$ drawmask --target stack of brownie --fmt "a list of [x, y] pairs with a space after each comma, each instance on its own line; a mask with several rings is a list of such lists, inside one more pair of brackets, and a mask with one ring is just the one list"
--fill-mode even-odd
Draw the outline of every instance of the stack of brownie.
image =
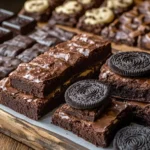
[[74, 133], [97, 146], [105, 147], [109, 146], [109, 145], [115, 134], [120, 128], [128, 124], [130, 120], [129, 115], [130, 110], [128, 106], [121, 102], [119, 102], [115, 101], [110, 98], [110, 88], [106, 85], [96, 80], [84, 80], [76, 83], [70, 86], [67, 90], [65, 94], [65, 99], [67, 104], [65, 104], [59, 108], [57, 109], [52, 118], [52, 123], [63, 128], [73, 132]]
[[[142, 52], [123, 52], [112, 55], [102, 67], [99, 77], [99, 81], [93, 80], [85, 80], [77, 82], [69, 87], [66, 91], [65, 96], [66, 104], [57, 109], [53, 115], [52, 119], [52, 123], [63, 128], [73, 132], [74, 133], [97, 146], [105, 147], [109, 146], [109, 145], [117, 131], [124, 126], [125, 126], [132, 122], [150, 126], [150, 84], [149, 80], [150, 72], [150, 54]], [[142, 126], [133, 127], [129, 126], [119, 131], [116, 136], [114, 140], [114, 147], [119, 147], [118, 150], [126, 150], [139, 147], [141, 142], [143, 147], [149, 146], [149, 143], [143, 143], [148, 138], [141, 138], [144, 136], [149, 136], [150, 129]], [[136, 135], [133, 142], [129, 142], [124, 139], [131, 139]], [[119, 139], [120, 141], [122, 137], [125, 141], [119, 144]], [[117, 137], [121, 134], [121, 137]]]
[[139, 52], [121, 52], [123, 53], [118, 53], [113, 55], [101, 69], [101, 74], [100, 72], [99, 80], [107, 84], [111, 85], [112, 91], [111, 95], [115, 98], [120, 101], [126, 101], [126, 102], [131, 108], [133, 113], [136, 120], [141, 120], [137, 123], [142, 123], [142, 122], [147, 125], [150, 125], [150, 116], [149, 118], [150, 112], [150, 81], [149, 77], [150, 73], [150, 55], [149, 53]]
[[150, 39], [150, 26], [150, 19], [149, 15], [150, 9], [150, 2], [148, 1], [146, 1], [135, 7], [130, 11], [125, 13], [117, 19], [111, 24], [107, 27], [106, 27], [102, 30], [101, 35], [106, 38], [113, 42], [120, 44], [125, 44], [131, 46], [138, 46], [139, 48], [150, 49], [149, 43]]
[[57, 106], [63, 102], [63, 98], [61, 98], [66, 88], [72, 83], [81, 79], [92, 77], [95, 72], [99, 70], [99, 68], [111, 53], [111, 48], [109, 42], [99, 37], [95, 36], [89, 36], [85, 34], [75, 36], [71, 41], [69, 41], [56, 45], [43, 54], [37, 57], [28, 63], [24, 63], [20, 64], [16, 70], [10, 74], [8, 78], [3, 79], [0, 84], [1, 90], [0, 97], [1, 103], [11, 108], [16, 111], [36, 120], [43, 116], [46, 113], [50, 111]]

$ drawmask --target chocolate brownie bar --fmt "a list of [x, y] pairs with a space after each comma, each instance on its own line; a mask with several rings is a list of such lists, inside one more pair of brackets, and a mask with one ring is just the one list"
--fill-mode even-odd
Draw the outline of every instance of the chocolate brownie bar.
[[0, 9], [0, 24], [4, 21], [9, 19], [13, 17], [14, 17], [15, 14], [12, 12], [2, 9]]
[[[20, 65], [10, 76], [11, 85], [15, 88], [23, 92], [37, 96], [42, 98], [50, 93], [55, 87], [59, 85], [70, 77], [75, 73], [78, 73], [82, 71], [88, 67], [91, 66], [97, 62], [106, 60], [106, 59], [111, 53], [110, 42], [106, 41], [99, 37], [93, 36], [89, 36], [85, 34], [81, 35], [83, 34], [75, 36], [72, 40], [73, 41], [66, 42], [58, 45], [54, 48], [52, 48], [47, 52], [45, 54], [41, 55], [29, 63]], [[75, 66], [77, 65], [78, 67]]]
[[150, 101], [150, 83], [149, 85], [150, 80], [149, 77], [142, 78], [136, 77], [125, 77], [117, 74], [113, 72], [110, 68], [107, 63], [102, 66], [101, 71], [99, 78], [99, 80], [112, 86], [112, 96], [121, 99], [125, 100], [124, 99], [137, 101], [148, 102]]
[[21, 61], [26, 63], [29, 62], [41, 54], [49, 50], [49, 47], [42, 45], [38, 43], [32, 46], [32, 47], [25, 50], [20, 54], [16, 57], [21, 60]]
[[86, 11], [85, 15], [80, 18], [78, 24], [77, 23], [77, 28], [78, 28], [85, 31], [91, 32], [96, 34], [100, 34], [102, 29], [105, 28], [103, 27], [109, 24], [114, 20], [115, 16], [112, 10], [106, 7], [100, 7], [102, 8], [97, 8]]
[[73, 26], [71, 27], [75, 26], [80, 16], [82, 16], [84, 13], [84, 9], [82, 4], [77, 1], [73, 0], [69, 1], [65, 1], [63, 4], [63, 5], [56, 7], [52, 14], [52, 17], [50, 19], [49, 24], [60, 24], [69, 26]]
[[62, 42], [59, 38], [52, 36], [47, 32], [49, 31], [45, 31], [43, 30], [39, 29], [30, 34], [29, 35], [30, 38], [43, 45], [48, 46], [50, 47]]
[[8, 74], [17, 68], [17, 66], [22, 62], [20, 60], [8, 57], [0, 56], [0, 79], [2, 79], [7, 76], [10, 75]]
[[149, 118], [150, 114], [150, 104], [146, 103], [132, 101], [128, 101], [126, 102], [130, 107], [134, 117], [133, 120], [134, 118], [134, 122], [136, 122], [140, 124], [147, 125], [149, 126], [150, 124], [150, 116]]
[[36, 41], [26, 36], [19, 35], [10, 40], [4, 43], [4, 44], [14, 46], [19, 47], [23, 49], [26, 49], [32, 46], [35, 42]]
[[53, 1], [49, 0], [29, 0], [25, 2], [23, 10], [22, 9], [21, 14], [23, 14], [31, 17], [40, 22], [44, 22], [48, 21], [51, 15], [53, 10], [54, 10], [56, 6], [58, 6], [64, 2], [64, 0], [57, 0]]
[[145, 36], [146, 34], [150, 32], [150, 26], [149, 28], [150, 22], [150, 18], [147, 13], [143, 13], [143, 12], [139, 10], [143, 7], [141, 6], [135, 6], [131, 11], [127, 12], [120, 16], [120, 17], [107, 27], [106, 27], [102, 30], [101, 35], [107, 39], [118, 44], [125, 44], [131, 46], [135, 46], [139, 45], [139, 46], [144, 48], [144, 45], [143, 47], [145, 41], [142, 41], [141, 37]]
[[72, 132], [77, 135], [94, 144], [97, 146], [107, 147], [110, 143], [117, 131], [122, 127], [126, 125], [130, 122], [129, 111], [130, 113], [128, 106], [121, 102], [113, 101], [111, 106], [108, 108], [106, 110], [104, 114], [101, 115], [103, 116], [98, 117], [96, 121], [94, 122], [86, 121], [78, 118], [71, 115], [67, 115], [65, 112], [66, 105], [64, 105], [57, 109], [52, 118], [52, 123], [63, 128]]
[[73, 76], [64, 83], [60, 85], [51, 92], [47, 97], [43, 98], [39, 98], [29, 95], [24, 94], [15, 89], [10, 86], [9, 79], [7, 78], [0, 81], [0, 94], [1, 104], [2, 104], [26, 116], [35, 120], [37, 120], [39, 119], [48, 112], [60, 105], [60, 104], [64, 102], [64, 93], [68, 86], [77, 81], [82, 79], [91, 78], [95, 77], [95, 72], [98, 72], [100, 64], [102, 64], [102, 62], [98, 64], [91, 68], [89, 68], [81, 73], [77, 74]]
[[4, 28], [0, 27], [0, 44], [6, 41], [11, 39], [12, 37], [13, 39], [13, 35], [11, 31]]
[[11, 30], [16, 34], [20, 34], [25, 35], [29, 33], [35, 29], [36, 23], [36, 22], [33, 18], [22, 15], [19, 15], [16, 17], [3, 22], [2, 25], [2, 26]]
[[45, 26], [41, 29], [45, 31], [50, 35], [59, 39], [63, 41], [67, 41], [71, 39], [72, 39], [72, 37], [76, 35], [76, 33], [67, 31], [67, 30], [62, 29], [58, 27], [54, 26], [46, 25], [48, 26]]

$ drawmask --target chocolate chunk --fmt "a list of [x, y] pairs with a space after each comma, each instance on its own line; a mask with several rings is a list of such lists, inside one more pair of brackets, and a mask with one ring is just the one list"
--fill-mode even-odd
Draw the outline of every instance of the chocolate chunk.
[[35, 26], [36, 26], [36, 22], [33, 18], [22, 15], [20, 15], [7, 21], [4, 21], [2, 24], [2, 26], [11, 30], [16, 34], [20, 34], [25, 35], [34, 30]]
[[0, 44], [4, 42], [5, 41], [10, 40], [13, 36], [12, 32], [11, 31], [4, 28], [0, 27]]
[[148, 76], [150, 73], [150, 54], [142, 52], [123, 52], [115, 54], [113, 56], [112, 55], [108, 61], [108, 64], [111, 70], [117, 74], [122, 75], [120, 76], [133, 77], [137, 77]]
[[26, 36], [19, 35], [13, 38], [13, 39], [6, 42], [4, 44], [15, 46], [19, 47], [23, 49], [25, 49], [31, 47], [35, 42], [36, 41]]
[[95, 108], [106, 104], [104, 103], [107, 102], [109, 94], [109, 87], [104, 84], [100, 83], [99, 81], [93, 80], [82, 80], [84, 81], [80, 81], [74, 84], [68, 88], [65, 94], [65, 99], [68, 104], [72, 107], [78, 109], [90, 109]]
[[21, 53], [21, 54], [17, 56], [17, 58], [24, 62], [28, 62], [32, 60], [39, 55], [49, 50], [49, 47], [39, 44], [35, 44], [34, 46], [28, 49], [27, 49]]
[[117, 133], [114, 139], [113, 145], [115, 150], [149, 150], [150, 148], [150, 128], [138, 125], [132, 125], [134, 126], [129, 126], [122, 129]]
[[1, 9], [0, 10], [0, 24], [4, 21], [9, 19], [13, 17], [14, 15], [14, 13], [7, 10]]

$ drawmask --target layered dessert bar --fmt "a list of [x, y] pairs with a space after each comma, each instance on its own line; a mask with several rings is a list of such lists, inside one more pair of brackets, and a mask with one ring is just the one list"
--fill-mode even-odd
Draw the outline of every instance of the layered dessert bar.
[[22, 15], [18, 15], [18, 16], [8, 20], [7, 21], [3, 21], [2, 26], [11, 30], [15, 33], [13, 34], [18, 34], [25, 35], [29, 33], [35, 29], [36, 23], [36, 22], [33, 18]]
[[0, 9], [0, 24], [4, 21], [5, 21], [13, 17], [14, 17], [15, 14], [12, 12], [2, 9]]
[[22, 9], [21, 14], [23, 14], [31, 17], [40, 22], [44, 22], [48, 21], [51, 15], [53, 10], [54, 10], [56, 6], [58, 6], [64, 2], [64, 0], [57, 0], [53, 1], [49, 0], [29, 0], [25, 2], [23, 10]]
[[142, 52], [121, 52], [123, 53], [118, 53], [113, 55], [110, 59], [108, 59], [107, 63], [103, 65], [100, 72], [101, 72], [99, 76], [99, 80], [112, 86], [112, 96], [120, 99], [125, 100], [124, 99], [133, 101], [150, 102], [150, 81], [149, 76], [150, 68], [149, 70], [150, 60], [150, 54]]
[[11, 39], [12, 37], [13, 39], [13, 35], [11, 31], [7, 29], [0, 27], [0, 44], [6, 41]]
[[56, 47], [50, 48], [50, 50], [41, 55], [29, 63], [25, 63], [20, 65], [10, 76], [10, 82], [12, 86], [22, 92], [26, 93], [42, 98], [47, 95], [55, 88], [59, 85], [63, 83], [69, 78], [73, 75], [78, 73], [84, 70], [98, 62], [102, 62], [106, 60], [106, 59], [111, 53], [111, 49], [110, 44], [108, 41], [104, 40], [101, 38], [96, 36], [92, 36], [84, 34], [83, 34], [75, 36], [71, 41], [70, 41], [59, 44]]
[[[128, 116], [130, 112], [130, 110], [128, 106], [124, 103], [123, 102], [111, 101], [109, 87], [95, 80], [85, 80], [77, 82], [69, 87], [65, 93], [65, 99], [67, 103], [58, 108], [53, 115], [52, 119], [52, 123], [65, 129], [70, 131], [88, 141], [96, 145], [96, 146], [107, 147], [110, 143], [116, 132], [123, 126], [130, 122], [130, 117]], [[99, 113], [95, 109], [103, 110], [100, 108], [104, 108], [104, 110]], [[93, 121], [93, 116], [97, 117]]]
[[69, 79], [67, 81], [60, 85], [56, 88], [54, 88], [52, 92], [51, 92], [44, 98], [38, 98], [34, 96], [25, 94], [20, 92], [14, 88], [11, 87], [10, 82], [8, 78], [6, 78], [0, 81], [0, 94], [1, 104], [2, 104], [14, 110], [15, 111], [20, 113], [32, 119], [37, 120], [44, 116], [44, 115], [52, 110], [57, 107], [64, 102], [64, 93], [68, 86], [79, 80], [85, 79], [87, 78], [91, 78], [95, 77], [95, 73], [98, 72], [99, 72], [99, 68], [102, 64], [102, 61], [91, 68], [89, 68], [86, 70], [78, 74], [76, 74]]

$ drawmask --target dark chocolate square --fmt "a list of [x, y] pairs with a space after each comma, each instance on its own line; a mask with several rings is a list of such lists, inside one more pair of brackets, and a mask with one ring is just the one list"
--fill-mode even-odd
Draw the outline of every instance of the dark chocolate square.
[[4, 21], [13, 17], [14, 15], [14, 13], [13, 12], [2, 9], [0, 9], [0, 24]]
[[11, 31], [7, 29], [0, 27], [0, 44], [4, 42], [5, 41], [9, 40], [9, 39], [13, 38], [13, 35]]
[[26, 36], [19, 35], [17, 36], [11, 40], [8, 41], [3, 44], [11, 45], [16, 46], [17, 46], [23, 49], [25, 49], [30, 47], [36, 42], [34, 40]]
[[63, 41], [61, 41], [61, 40], [53, 36], [49, 35], [49, 33], [45, 31], [39, 29], [29, 35], [29, 37], [35, 40], [39, 43], [43, 45], [49, 46], [50, 47], [55, 45]]
[[36, 26], [36, 22], [33, 18], [22, 15], [18, 15], [18, 16], [9, 20], [3, 22], [2, 25], [2, 26], [7, 28], [11, 30], [16, 34], [20, 34], [25, 35], [27, 34], [33, 30], [34, 30], [35, 26]]

